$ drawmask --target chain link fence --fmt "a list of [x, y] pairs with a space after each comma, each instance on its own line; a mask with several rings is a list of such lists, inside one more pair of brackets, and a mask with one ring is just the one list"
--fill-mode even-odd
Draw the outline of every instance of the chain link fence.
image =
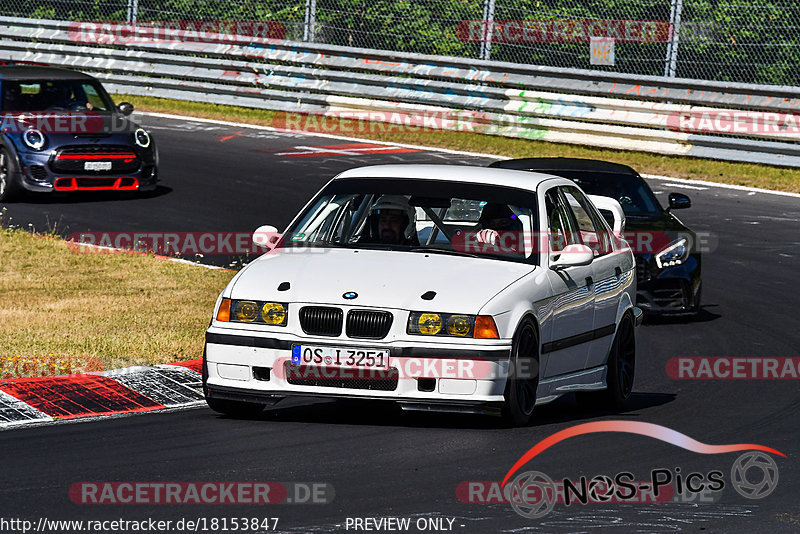
[[[571, 0], [134, 0], [2, 0], [1, 15], [64, 20], [152, 24], [166, 21], [274, 21], [281, 24], [284, 39], [364, 48], [493, 60], [525, 64], [735, 82], [800, 86], [800, 5], [794, 0], [589, 0], [582, 2]], [[614, 41], [593, 42], [592, 37], [609, 37]]]

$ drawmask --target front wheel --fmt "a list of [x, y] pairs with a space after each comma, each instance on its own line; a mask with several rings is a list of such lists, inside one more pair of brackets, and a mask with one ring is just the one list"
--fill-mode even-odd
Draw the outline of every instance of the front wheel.
[[502, 411], [502, 416], [505, 421], [514, 426], [527, 426], [531, 422], [536, 402], [539, 378], [539, 342], [536, 329], [532, 321], [526, 320], [518, 329], [513, 338], [509, 372], [504, 393], [505, 401]]
[[631, 396], [635, 374], [636, 350], [634, 320], [630, 313], [625, 313], [619, 325], [609, 355], [607, 371], [607, 390], [603, 393], [607, 404], [617, 408], [623, 408]]
[[16, 182], [14, 178], [16, 173], [13, 159], [9, 154], [7, 150], [0, 148], [0, 202], [5, 202], [13, 200], [19, 193], [20, 186]]

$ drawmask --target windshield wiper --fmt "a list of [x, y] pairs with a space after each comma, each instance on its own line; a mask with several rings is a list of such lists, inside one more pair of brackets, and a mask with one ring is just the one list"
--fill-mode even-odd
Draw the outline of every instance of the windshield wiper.
[[408, 250], [415, 252], [420, 252], [441, 254], [448, 255], [463, 256], [468, 257], [477, 258], [484, 257], [479, 255], [471, 253], [464, 252], [452, 250], [432, 248], [422, 247], [413, 247]]

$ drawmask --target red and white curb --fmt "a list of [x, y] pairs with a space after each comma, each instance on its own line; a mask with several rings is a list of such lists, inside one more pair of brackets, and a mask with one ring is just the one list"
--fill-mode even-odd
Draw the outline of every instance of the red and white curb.
[[32, 377], [0, 380], [0, 430], [21, 425], [45, 423], [60, 420], [69, 420], [188, 407], [203, 404], [204, 399], [201, 388], [201, 359], [148, 367], [132, 367], [103, 372], [49, 377]]

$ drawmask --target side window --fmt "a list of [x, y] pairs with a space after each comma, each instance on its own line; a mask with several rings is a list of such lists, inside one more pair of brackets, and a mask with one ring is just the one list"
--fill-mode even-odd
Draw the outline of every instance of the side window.
[[546, 211], [548, 228], [547, 227], [551, 251], [556, 252], [563, 250], [567, 245], [579, 243], [575, 225], [573, 219], [560, 194], [558, 188], [554, 188], [545, 193], [545, 207]]
[[102, 111], [107, 111], [105, 108], [105, 104], [95, 88], [95, 87], [90, 84], [82, 84], [82, 88], [85, 94], [86, 98], [86, 102], [92, 106], [86, 106], [89, 110]]
[[602, 222], [597, 219], [596, 211], [590, 205], [588, 199], [584, 196], [580, 190], [574, 187], [561, 187], [562, 191], [575, 217], [578, 227], [581, 242], [593, 250], [596, 256], [606, 254], [612, 251], [609, 237]]

